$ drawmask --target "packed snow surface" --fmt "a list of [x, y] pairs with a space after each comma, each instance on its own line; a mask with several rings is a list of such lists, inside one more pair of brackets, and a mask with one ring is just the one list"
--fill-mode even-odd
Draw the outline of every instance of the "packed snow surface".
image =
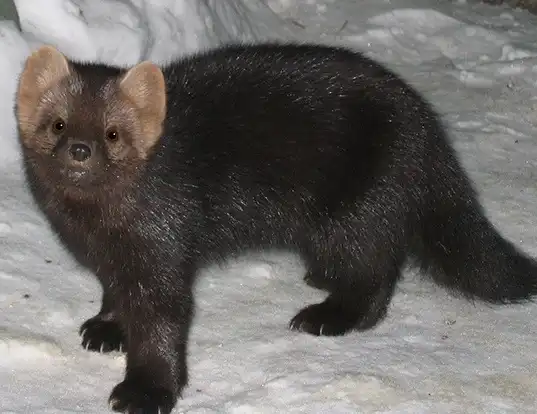
[[[129, 66], [143, 58], [162, 63], [183, 54], [235, 39], [250, 40], [285, 38], [346, 45], [360, 50], [390, 66], [418, 88], [440, 110], [463, 161], [480, 192], [488, 214], [502, 232], [528, 252], [537, 255], [537, 93], [537, 18], [524, 11], [463, 1], [402, 0], [153, 0], [16, 0], [24, 31], [22, 36], [11, 23], [0, 21], [0, 372], [0, 413], [104, 413], [110, 389], [123, 377], [124, 359], [119, 354], [99, 355], [82, 350], [77, 332], [80, 324], [99, 309], [100, 289], [94, 277], [79, 268], [57, 241], [31, 199], [23, 180], [12, 109], [17, 77], [27, 54], [41, 43], [52, 43], [70, 57]], [[304, 270], [295, 256], [260, 254], [228, 262], [225, 266], [205, 269], [197, 289], [197, 313], [189, 346], [190, 383], [175, 412], [214, 413], [535, 413], [537, 405], [537, 306], [492, 307], [455, 298], [408, 271], [395, 296], [388, 319], [372, 331], [333, 338], [318, 338], [288, 330], [287, 322], [302, 306], [322, 300], [324, 295], [301, 282]]]

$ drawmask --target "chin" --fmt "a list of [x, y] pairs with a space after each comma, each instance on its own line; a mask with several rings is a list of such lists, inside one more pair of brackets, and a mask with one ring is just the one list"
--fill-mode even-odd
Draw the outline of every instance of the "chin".
[[63, 182], [66, 188], [67, 188], [71, 191], [80, 192], [92, 192], [100, 186], [100, 180], [93, 174], [89, 171], [75, 168], [70, 168], [61, 172]]

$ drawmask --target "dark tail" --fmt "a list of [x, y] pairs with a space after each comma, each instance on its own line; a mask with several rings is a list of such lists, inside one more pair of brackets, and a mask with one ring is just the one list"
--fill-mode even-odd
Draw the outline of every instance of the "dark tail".
[[529, 300], [537, 293], [537, 261], [533, 259], [518, 249], [510, 242], [501, 236], [485, 215], [466, 176], [453, 157], [447, 164], [449, 168], [444, 169], [431, 190], [432, 196], [427, 204], [427, 210], [421, 220], [418, 256], [419, 262], [438, 284], [472, 299], [479, 299], [493, 303], [514, 303]]

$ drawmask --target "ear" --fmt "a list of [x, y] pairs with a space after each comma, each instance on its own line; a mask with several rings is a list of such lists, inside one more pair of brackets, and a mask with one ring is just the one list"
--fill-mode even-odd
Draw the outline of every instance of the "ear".
[[43, 46], [31, 54], [27, 59], [20, 77], [18, 87], [18, 91], [16, 99], [18, 120], [20, 127], [24, 130], [30, 128], [35, 122], [35, 115], [38, 104], [44, 92], [57, 83], [69, 75], [70, 71], [68, 62], [65, 56], [52, 46]]
[[135, 106], [138, 110], [142, 129], [142, 133], [134, 144], [139, 150], [141, 155], [145, 157], [149, 151], [158, 141], [162, 133], [162, 128], [166, 115], [166, 89], [164, 76], [160, 68], [155, 64], [148, 61], [144, 61], [131, 68], [122, 78], [119, 85], [122, 91]]

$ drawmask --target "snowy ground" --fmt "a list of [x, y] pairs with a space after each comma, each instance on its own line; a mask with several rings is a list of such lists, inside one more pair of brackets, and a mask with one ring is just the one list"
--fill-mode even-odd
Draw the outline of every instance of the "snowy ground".
[[[478, 187], [491, 218], [507, 236], [537, 256], [536, 206], [537, 140], [537, 17], [524, 12], [459, 1], [409, 0], [315, 0], [268, 0], [271, 10], [259, 0], [163, 0], [151, 2], [139, 0], [17, 0], [22, 23], [27, 33], [22, 37], [5, 22], [0, 22], [0, 337], [0, 413], [105, 413], [108, 393], [123, 374], [124, 360], [119, 355], [98, 355], [82, 351], [77, 333], [79, 324], [98, 310], [100, 293], [96, 280], [79, 269], [54, 239], [42, 216], [35, 210], [22, 179], [11, 108], [16, 78], [24, 58], [39, 42], [53, 43], [70, 56], [128, 65], [143, 57], [163, 61], [182, 53], [233, 38], [295, 37], [358, 47], [400, 72], [436, 104], [451, 128], [455, 144]], [[374, 331], [337, 338], [317, 338], [287, 330], [288, 321], [302, 305], [319, 301], [323, 294], [302, 284], [303, 269], [294, 258], [267, 255], [231, 262], [224, 268], [206, 269], [199, 285], [198, 306], [189, 355], [191, 381], [176, 411], [191, 413], [536, 413], [537, 401], [537, 306], [494, 308], [457, 299], [408, 272], [395, 298], [388, 319]]]

